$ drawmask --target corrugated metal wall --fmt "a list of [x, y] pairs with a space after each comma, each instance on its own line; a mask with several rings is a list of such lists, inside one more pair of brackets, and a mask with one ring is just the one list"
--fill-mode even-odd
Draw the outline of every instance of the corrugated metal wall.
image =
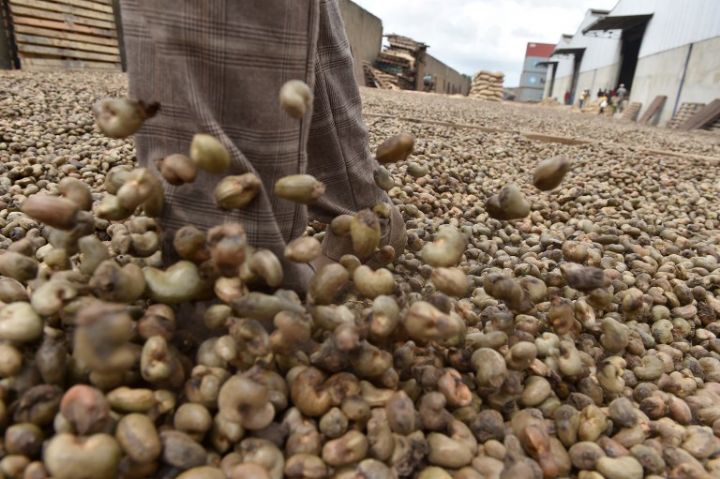
[[[572, 64], [573, 56], [564, 54], [559, 54], [555, 55], [551, 55], [551, 60], [558, 63], [548, 68], [546, 79], [546, 87], [544, 93], [544, 97], [556, 98], [559, 102], [563, 102], [565, 90], [567, 88], [565, 79], [569, 78], [572, 73]], [[565, 35], [561, 35], [561, 39], [557, 42], [556, 49], [564, 48], [569, 45], [570, 39]], [[551, 80], [554, 72], [554, 82]]]
[[548, 57], [530, 56], [525, 58], [518, 89], [517, 99], [521, 101], [541, 101], [543, 96], [548, 68], [546, 65], [537, 65], [547, 59]]
[[[659, 95], [665, 95], [668, 100], [659, 115], [660, 125], [670, 119], [677, 106], [684, 102], [694, 102], [707, 103], [720, 96], [720, 0], [621, 0], [608, 16], [615, 17], [651, 14], [640, 48], [637, 67], [630, 93], [630, 101], [642, 103], [644, 109]], [[582, 30], [595, 20], [589, 11], [577, 32], [568, 44], [569, 48], [584, 48], [584, 55], [576, 90], [614, 87], [620, 68], [620, 56], [621, 42], [619, 32], [614, 33], [602, 32], [582, 34]], [[572, 57], [568, 56], [566, 62], [560, 57], [553, 58], [559, 60], [554, 91], [550, 95], [559, 98], [572, 77]]]
[[[583, 49], [583, 55], [576, 86], [573, 97], [577, 102], [577, 93], [586, 88], [592, 90], [597, 88], [594, 71], [614, 65], [620, 61], [621, 49], [621, 31], [614, 31], [593, 33], [586, 35], [582, 33], [584, 29], [602, 17], [604, 13], [594, 10], [588, 10], [570, 41], [563, 37], [558, 44], [557, 49], [569, 48], [574, 49]], [[570, 90], [573, 72], [574, 58], [573, 54], [558, 54], [551, 58], [558, 61], [553, 89], [548, 95], [562, 102], [566, 91]], [[603, 88], [613, 87], [614, 79], [610, 81], [602, 79], [598, 85]], [[613, 72], [609, 72], [611, 77]]]
[[121, 70], [121, 63], [112, 0], [2, 0], [8, 3], [18, 55], [22, 69], [45, 70], [63, 68], [74, 68], [117, 71]]
[[720, 0], [621, 0], [609, 15], [618, 16], [653, 14], [645, 34], [639, 56], [640, 58], [688, 44], [720, 36]]
[[683, 45], [697, 42], [720, 36], [720, 0], [687, 0], [680, 2], [676, 0], [658, 0], [655, 12], [648, 26], [640, 52], [640, 58]]
[[[572, 74], [573, 62], [573, 56], [565, 54], [561, 54], [559, 55], [554, 55], [550, 58], [553, 60], [558, 61], [555, 74], [556, 78], [559, 78], [570, 75]], [[566, 48], [570, 45], [570, 40], [563, 35], [557, 44], [556, 49]]]
[[581, 66], [579, 71], [584, 72], [610, 65], [619, 61], [620, 57], [621, 39], [621, 31], [597, 32], [591, 32], [586, 35], [582, 33], [584, 29], [599, 19], [601, 15], [590, 10], [586, 14], [568, 46], [570, 48], [585, 48], [584, 54]]

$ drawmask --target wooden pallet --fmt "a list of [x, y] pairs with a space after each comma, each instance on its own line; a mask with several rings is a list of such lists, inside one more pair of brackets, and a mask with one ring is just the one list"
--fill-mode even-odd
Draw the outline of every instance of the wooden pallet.
[[720, 116], [720, 99], [716, 99], [699, 111], [685, 122], [678, 127], [681, 130], [687, 130], [699, 128], [703, 128], [714, 123]]
[[704, 128], [704, 129], [720, 134], [720, 117], [717, 119], [712, 123]]
[[384, 72], [373, 67], [370, 63], [365, 62], [363, 65], [363, 69], [365, 74], [366, 86], [383, 89], [396, 90], [400, 90], [400, 87], [395, 84], [398, 82], [398, 77]]
[[680, 125], [685, 122], [696, 113], [706, 105], [703, 103], [682, 103], [681, 107], [678, 110], [674, 116], [667, 124], [667, 128], [676, 129]]
[[642, 103], [638, 102], [633, 102], [628, 105], [624, 108], [621, 118], [622, 120], [629, 121], [633, 122], [637, 120], [638, 115], [642, 107]]
[[668, 97], [664, 95], [658, 95], [653, 100], [648, 108], [643, 114], [637, 122], [644, 125], [654, 122], [654, 118], [659, 114], [663, 107]]
[[121, 71], [121, 61], [114, 14], [111, 0], [8, 0], [13, 26], [15, 42], [22, 69], [37, 70], [72, 69], [84, 69], [108, 71]]

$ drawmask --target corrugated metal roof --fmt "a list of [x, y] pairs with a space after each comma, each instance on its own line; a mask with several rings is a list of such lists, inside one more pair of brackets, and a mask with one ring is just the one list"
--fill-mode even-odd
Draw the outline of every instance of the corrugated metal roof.
[[651, 15], [643, 40], [639, 56], [644, 57], [692, 43], [720, 36], [720, 0], [620, 0], [606, 18]]
[[554, 50], [553, 55], [560, 54], [578, 54], [584, 52], [585, 48], [578, 48], [562, 47]]
[[564, 36], [553, 54], [573, 54], [584, 53], [580, 67], [581, 72], [589, 71], [615, 63], [619, 60], [620, 52], [620, 44], [621, 30], [612, 30], [606, 34], [599, 36], [585, 36], [582, 31], [607, 15], [592, 9], [587, 11], [583, 19], [576, 32], [569, 41]]
[[608, 16], [599, 19], [594, 23], [584, 29], [583, 28], [583, 33], [600, 30], [606, 31], [609, 30], [624, 30], [629, 29], [649, 20], [652, 16], [652, 14], [648, 14], [644, 15], [611, 16]]

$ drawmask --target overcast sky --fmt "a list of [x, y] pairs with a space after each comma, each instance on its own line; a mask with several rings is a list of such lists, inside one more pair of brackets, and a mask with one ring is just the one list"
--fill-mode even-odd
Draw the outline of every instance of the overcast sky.
[[482, 69], [506, 72], [505, 86], [517, 86], [522, 67], [527, 42], [556, 43], [562, 33], [574, 33], [588, 8], [612, 9], [618, 0], [375, 0], [353, 0], [383, 20], [384, 34], [393, 33], [402, 34], [430, 45], [429, 53], [462, 73], [471, 75]]

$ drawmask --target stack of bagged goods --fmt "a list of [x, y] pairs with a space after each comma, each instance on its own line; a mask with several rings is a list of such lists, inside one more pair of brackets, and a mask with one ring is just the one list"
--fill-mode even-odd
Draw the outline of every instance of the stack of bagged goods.
[[503, 89], [504, 73], [498, 72], [480, 71], [475, 75], [469, 95], [468, 96], [490, 101], [500, 101], [503, 97]]

